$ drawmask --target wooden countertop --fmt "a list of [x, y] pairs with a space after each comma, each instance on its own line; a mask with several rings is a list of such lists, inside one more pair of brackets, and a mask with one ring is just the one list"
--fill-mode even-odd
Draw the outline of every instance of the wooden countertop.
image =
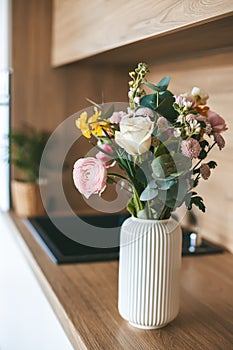
[[102, 350], [171, 350], [203, 350], [207, 349], [214, 350], [233, 350], [233, 256], [229, 253], [192, 257], [184, 257], [182, 263], [181, 286], [181, 307], [179, 315], [171, 324], [159, 330], [147, 331], [134, 328], [121, 318], [117, 309], [117, 296], [118, 262], [74, 264], [57, 266], [53, 263], [30, 233], [21, 220], [12, 216], [14, 221], [20, 232], [17, 238], [46, 295], [62, 324], [75, 349]]

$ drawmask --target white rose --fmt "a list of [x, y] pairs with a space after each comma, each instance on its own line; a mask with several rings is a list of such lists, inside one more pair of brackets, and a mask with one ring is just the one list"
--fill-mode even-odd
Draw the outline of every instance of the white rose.
[[206, 91], [197, 87], [193, 87], [192, 92], [191, 90], [191, 95], [195, 98], [199, 105], [205, 105], [209, 97], [209, 96]]
[[154, 122], [151, 121], [149, 117], [143, 117], [140, 116], [136, 117], [125, 117], [120, 123], [120, 131], [115, 131], [115, 140], [118, 145], [126, 150], [126, 152], [132, 155], [136, 155], [141, 154], [149, 150], [151, 143], [151, 135], [154, 129]]

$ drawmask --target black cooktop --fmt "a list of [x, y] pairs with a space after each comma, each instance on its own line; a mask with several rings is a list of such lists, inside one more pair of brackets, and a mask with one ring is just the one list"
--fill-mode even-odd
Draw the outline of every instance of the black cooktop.
[[[114, 234], [117, 235], [116, 244], [115, 248], [97, 248], [78, 243], [64, 235], [53, 223], [53, 217], [51, 222], [50, 217], [39, 217], [27, 219], [24, 220], [30, 230], [54, 262], [58, 264], [69, 263], [99, 261], [114, 260], [118, 259], [119, 247], [119, 239], [120, 227], [122, 223], [129, 215], [97, 215], [95, 216], [81, 216], [80, 219], [89, 224], [95, 227], [106, 228], [114, 228]], [[75, 217], [60, 217], [55, 221], [62, 222], [62, 227], [68, 227], [76, 225]]]
[[[98, 261], [117, 260], [119, 255], [119, 240], [120, 226], [127, 217], [127, 215], [113, 215], [82, 216], [81, 219], [85, 222], [97, 227], [109, 228], [114, 227], [116, 231], [114, 231], [117, 236], [117, 245], [113, 248], [97, 248], [78, 243], [64, 235], [52, 222], [49, 217], [40, 217], [28, 219], [25, 219], [25, 223], [36, 238], [54, 262], [58, 264], [70, 263], [87, 262]], [[221, 253], [223, 249], [205, 240], [202, 240], [202, 244], [194, 250], [190, 251], [189, 247], [190, 237], [190, 232], [183, 231], [182, 251], [182, 255], [194, 255], [216, 253]], [[75, 218], [71, 217], [59, 217], [59, 221], [63, 223], [63, 227], [69, 226]]]

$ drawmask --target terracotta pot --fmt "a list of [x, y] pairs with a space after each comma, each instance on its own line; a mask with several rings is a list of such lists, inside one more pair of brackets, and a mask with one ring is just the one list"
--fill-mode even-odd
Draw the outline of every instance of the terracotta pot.
[[41, 199], [39, 185], [36, 183], [30, 183], [14, 180], [13, 179], [11, 184], [12, 194], [12, 198], [13, 208], [15, 212], [18, 216], [25, 217], [30, 217], [41, 216], [45, 215], [45, 210]]
[[121, 229], [119, 269], [119, 297], [118, 306], [121, 316], [125, 319], [132, 325], [139, 328], [148, 329], [154, 329], [163, 327], [174, 319], [177, 315], [179, 311], [180, 271], [181, 259], [181, 249], [182, 235], [180, 225], [175, 220], [171, 218], [167, 220], [144, 220], [131, 217], [124, 222]]

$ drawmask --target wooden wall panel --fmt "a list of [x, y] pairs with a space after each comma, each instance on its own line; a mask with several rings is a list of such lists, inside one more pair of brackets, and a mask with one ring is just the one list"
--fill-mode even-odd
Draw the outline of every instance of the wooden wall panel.
[[[91, 105], [85, 98], [89, 98], [98, 103], [102, 101], [102, 94], [105, 101], [121, 101], [127, 98], [127, 82], [128, 76], [126, 67], [117, 65], [110, 64], [80, 63], [74, 63], [65, 67], [55, 69], [51, 67], [50, 56], [51, 58], [51, 30], [52, 8], [50, 0], [13, 0], [13, 68], [12, 91], [12, 126], [16, 128], [21, 126], [25, 123], [35, 126], [39, 130], [44, 129], [52, 132], [64, 119], [72, 115], [78, 111]], [[67, 188], [67, 196], [73, 198], [73, 202], [76, 207], [84, 206], [84, 203], [81, 204], [81, 197], [74, 188], [71, 177], [72, 172], [71, 168], [65, 174], [64, 186]], [[70, 166], [72, 166], [75, 155], [70, 160]], [[58, 202], [54, 209], [59, 209]], [[13, 172], [13, 176], [17, 176], [17, 172]], [[79, 152], [80, 154], [84, 153], [84, 149]]]
[[54, 0], [53, 40], [52, 61], [53, 65], [56, 66], [82, 59], [101, 52], [134, 42], [162, 35], [202, 23], [229, 15], [233, 10], [233, 2], [230, 0], [206, 1], [198, 0], [159, 0], [161, 1], [147, 0], [143, 1], [139, 0], [115, 0], [111, 1], [105, 0], [90, 0], [86, 2], [82, 0]]
[[209, 160], [213, 159], [218, 163], [218, 167], [213, 170], [209, 180], [205, 181], [201, 181], [198, 191], [204, 198], [208, 210], [203, 214], [197, 211], [200, 220], [201, 232], [205, 237], [209, 239], [225, 246], [233, 252], [233, 231], [232, 227], [233, 215], [233, 122], [232, 108], [233, 88], [233, 49], [229, 49], [225, 51], [206, 52], [203, 56], [198, 54], [193, 58], [189, 58], [173, 60], [169, 60], [165, 63], [152, 62], [151, 74], [148, 78], [152, 81], [156, 82], [165, 75], [170, 75], [172, 80], [170, 86], [171, 90], [175, 93], [180, 93], [188, 91], [194, 86], [199, 86], [209, 92], [210, 97], [208, 102], [212, 110], [216, 111], [226, 120], [229, 130], [223, 134], [226, 141], [226, 148], [221, 151], [216, 147], [209, 156]]

